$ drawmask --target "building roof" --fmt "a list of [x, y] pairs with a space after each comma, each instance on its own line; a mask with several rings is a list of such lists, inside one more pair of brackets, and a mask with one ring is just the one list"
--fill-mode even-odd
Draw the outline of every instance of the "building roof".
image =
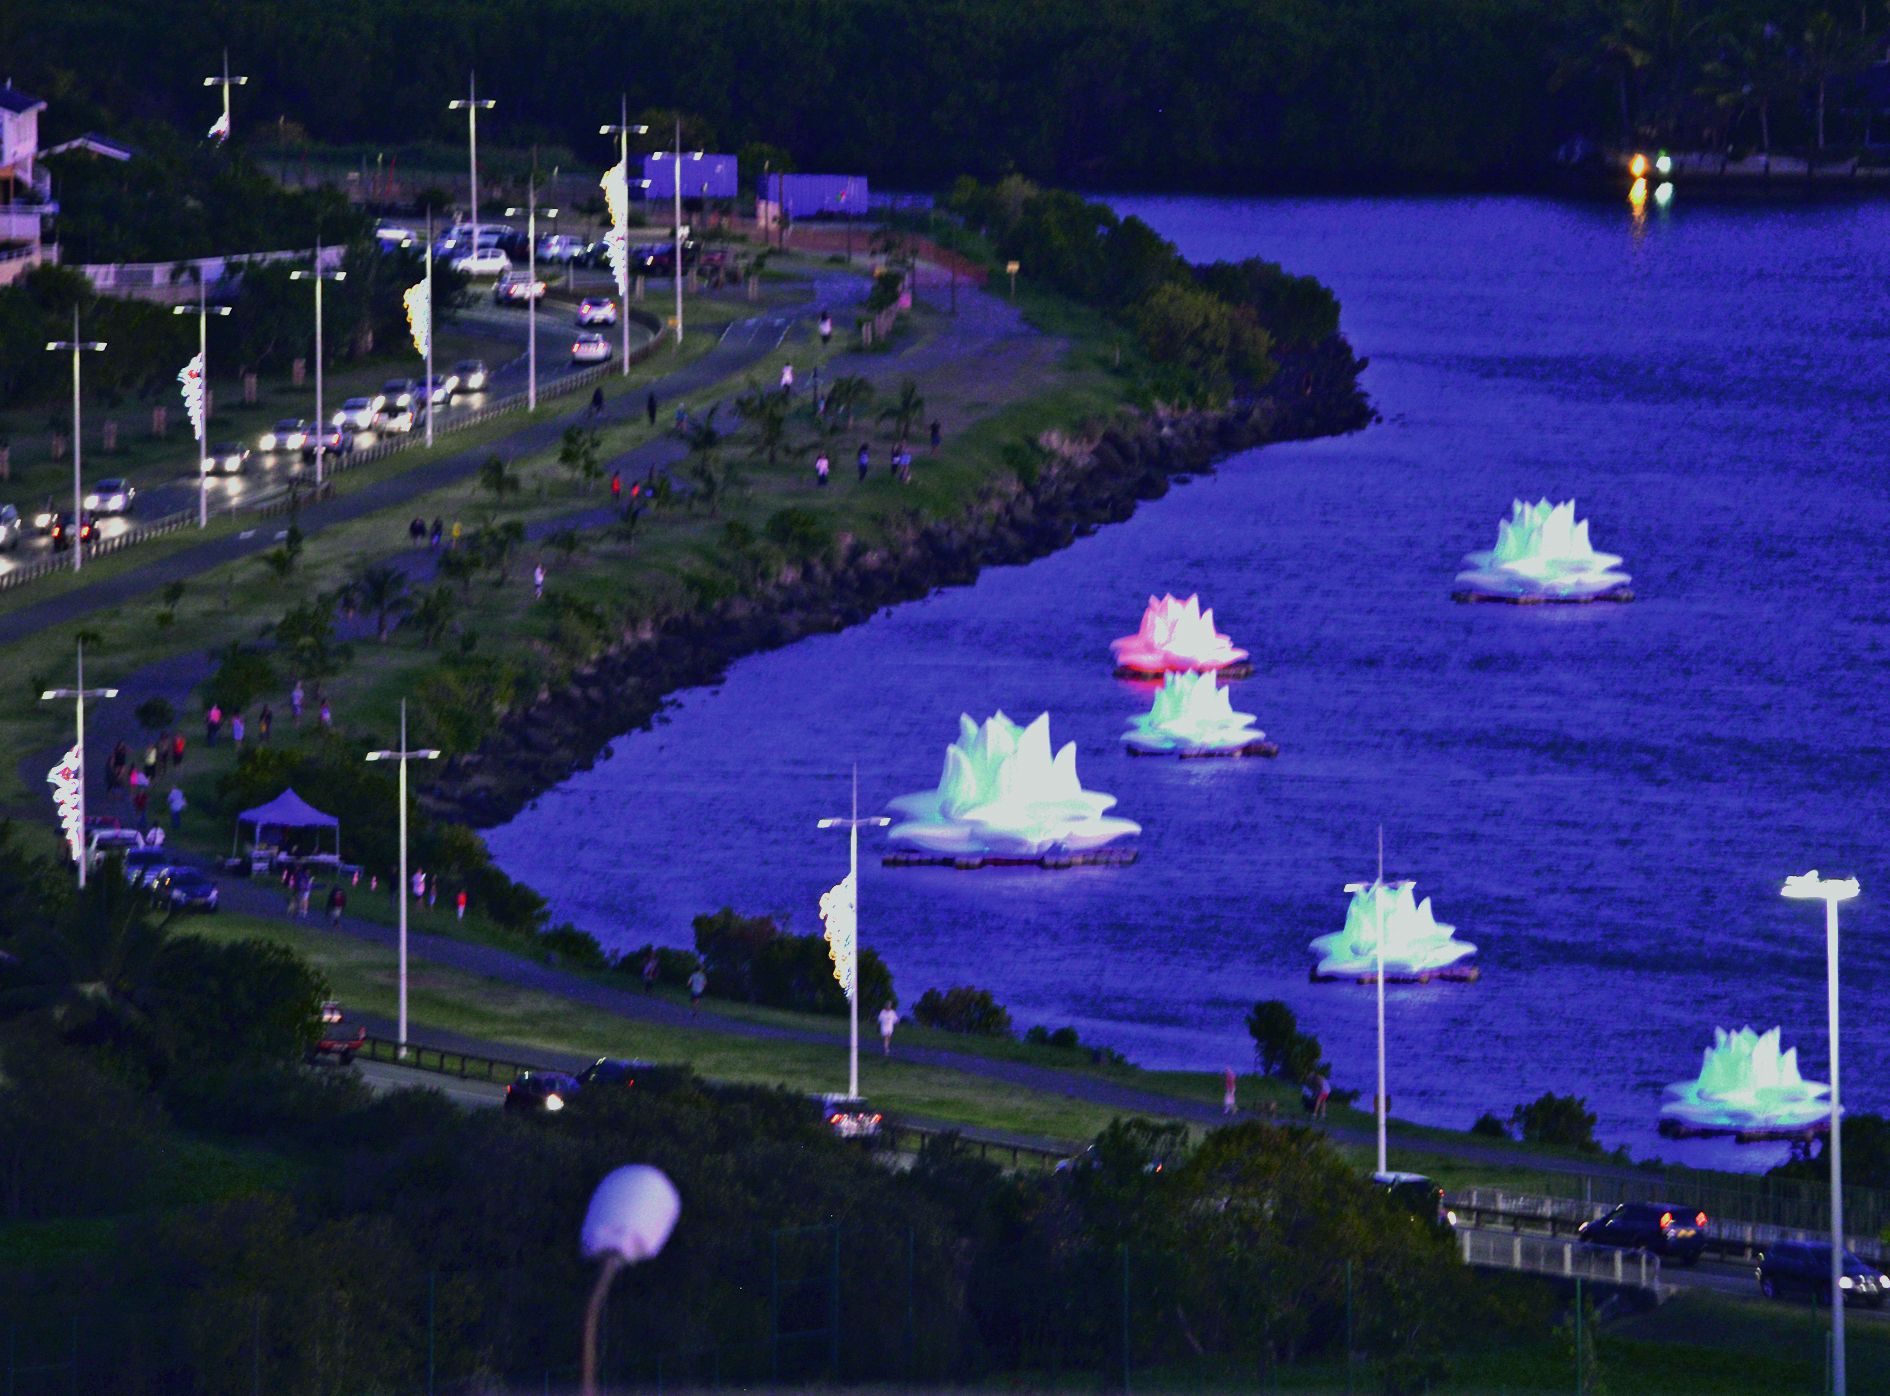
[[41, 158], [73, 151], [81, 151], [116, 161], [122, 162], [130, 160], [137, 153], [132, 147], [96, 132], [87, 132], [75, 138], [41, 150]]
[[34, 98], [14, 88], [9, 80], [0, 90], [0, 111], [21, 115], [45, 108], [47, 104], [42, 100]]

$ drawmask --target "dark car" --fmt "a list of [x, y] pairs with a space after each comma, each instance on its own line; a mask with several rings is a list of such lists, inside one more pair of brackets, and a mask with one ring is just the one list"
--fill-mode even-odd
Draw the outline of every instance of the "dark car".
[[1427, 1176], [1400, 1172], [1386, 1172], [1372, 1174], [1373, 1186], [1415, 1217], [1441, 1229], [1450, 1229], [1456, 1225], [1456, 1215], [1445, 1205], [1445, 1189]]
[[845, 1139], [872, 1139], [879, 1134], [882, 1117], [864, 1098], [833, 1094], [824, 1094], [811, 1098], [820, 1119], [836, 1136]]
[[[1831, 1291], [1831, 1246], [1823, 1242], [1779, 1242], [1767, 1247], [1760, 1254], [1756, 1272], [1759, 1288], [1768, 1299], [1804, 1293], [1816, 1303], [1828, 1303]], [[1860, 1303], [1880, 1309], [1890, 1295], [1890, 1277], [1873, 1265], [1869, 1265], [1847, 1250], [1843, 1255], [1839, 1285], [1847, 1303]]]
[[77, 530], [73, 527], [71, 511], [56, 511], [49, 533], [53, 550], [63, 551], [71, 547], [75, 533], [81, 543], [91, 544], [96, 536], [96, 521], [90, 513], [81, 514]]
[[581, 1087], [612, 1086], [631, 1088], [636, 1085], [638, 1075], [645, 1071], [651, 1064], [640, 1060], [600, 1058], [580, 1072], [576, 1079]]
[[1589, 1244], [1640, 1250], [1687, 1265], [1695, 1264], [1708, 1241], [1708, 1218], [1704, 1211], [1663, 1203], [1630, 1203], [1617, 1206], [1607, 1214], [1583, 1224], [1577, 1232], [1581, 1240]]
[[176, 866], [158, 876], [150, 883], [153, 900], [158, 907], [178, 911], [217, 912], [219, 903], [219, 888], [215, 881], [195, 869]]
[[174, 860], [164, 848], [136, 847], [125, 853], [123, 869], [126, 880], [134, 885], [150, 882], [154, 884], [157, 880], [174, 869]]
[[524, 1071], [507, 1086], [502, 1107], [509, 1111], [548, 1113], [560, 1111], [581, 1088], [578, 1079], [564, 1073], [540, 1071]]

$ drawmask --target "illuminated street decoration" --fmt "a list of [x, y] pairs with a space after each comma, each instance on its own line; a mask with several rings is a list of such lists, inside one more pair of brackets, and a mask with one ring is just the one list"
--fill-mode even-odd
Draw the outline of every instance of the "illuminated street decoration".
[[423, 280], [408, 289], [402, 297], [412, 338], [417, 351], [423, 357], [430, 354], [431, 329], [430, 280]]
[[204, 357], [200, 352], [192, 358], [177, 375], [188, 419], [191, 425], [194, 439], [202, 441], [205, 434], [205, 410]]
[[605, 249], [619, 295], [627, 299], [629, 292], [629, 266], [628, 243], [629, 201], [627, 166], [622, 160], [605, 172], [600, 181], [605, 194], [612, 224], [605, 237]]
[[1623, 558], [1595, 550], [1590, 542], [1588, 521], [1577, 521], [1573, 499], [1555, 505], [1545, 498], [1533, 504], [1513, 500], [1510, 517], [1499, 522], [1498, 541], [1493, 550], [1468, 553], [1463, 560], [1467, 570], [1458, 575], [1456, 599], [1531, 602], [1576, 602], [1631, 599], [1631, 576], [1617, 569]]
[[49, 771], [47, 779], [53, 787], [53, 797], [62, 833], [76, 860], [84, 855], [80, 783], [82, 779], [79, 748], [75, 745]]
[[1132, 751], [1144, 754], [1211, 755], [1273, 755], [1278, 749], [1265, 741], [1265, 734], [1252, 726], [1255, 715], [1232, 710], [1230, 691], [1220, 687], [1213, 673], [1170, 672], [1165, 678], [1149, 713], [1133, 718], [1122, 739]]
[[854, 998], [857, 973], [857, 902], [855, 877], [851, 873], [819, 898], [819, 914], [825, 928], [824, 938], [828, 944], [835, 978], [849, 1000]]
[[1212, 608], [1202, 609], [1197, 595], [1191, 595], [1183, 602], [1168, 594], [1158, 599], [1151, 596], [1136, 634], [1110, 642], [1121, 674], [1155, 676], [1170, 672], [1251, 672], [1244, 664], [1249, 652], [1234, 646], [1228, 636], [1215, 631]]
[[1713, 1045], [1705, 1049], [1698, 1078], [1666, 1086], [1660, 1113], [1664, 1129], [1671, 1122], [1686, 1131], [1798, 1130], [1828, 1124], [1830, 1086], [1801, 1077], [1795, 1048], [1781, 1050], [1782, 1032], [1777, 1026], [1762, 1034], [1747, 1026], [1736, 1032], [1715, 1028]]
[[1314, 938], [1309, 949], [1321, 958], [1313, 970], [1314, 979], [1376, 979], [1379, 942], [1382, 938], [1384, 972], [1387, 979], [1424, 981], [1434, 978], [1474, 979], [1476, 969], [1463, 963], [1476, 953], [1476, 945], [1454, 939], [1454, 926], [1436, 921], [1430, 898], [1417, 902], [1412, 881], [1385, 882], [1378, 879], [1353, 891], [1343, 930]]

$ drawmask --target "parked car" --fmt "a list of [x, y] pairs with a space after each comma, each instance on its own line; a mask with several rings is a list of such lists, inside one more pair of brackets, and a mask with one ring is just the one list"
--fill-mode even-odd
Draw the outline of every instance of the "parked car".
[[1396, 1171], [1372, 1174], [1372, 1185], [1419, 1219], [1442, 1229], [1448, 1229], [1456, 1225], [1456, 1214], [1445, 1205], [1445, 1189], [1427, 1176]]
[[110, 856], [126, 856], [145, 847], [143, 836], [136, 830], [113, 827], [95, 827], [89, 832], [86, 843], [87, 868], [97, 868]]
[[533, 280], [507, 273], [495, 284], [493, 296], [496, 305], [523, 305], [543, 298], [547, 290], [547, 284], [543, 279]]
[[510, 271], [512, 264], [510, 257], [496, 247], [482, 247], [477, 250], [456, 256], [451, 261], [451, 269], [467, 278], [488, 277], [501, 277]]
[[571, 362], [575, 364], [595, 364], [608, 362], [612, 356], [612, 347], [608, 339], [596, 333], [584, 333], [576, 337], [571, 350]]
[[83, 506], [87, 512], [106, 514], [123, 514], [131, 511], [136, 497], [136, 491], [129, 481], [122, 478], [115, 477], [102, 480], [84, 497]]
[[83, 512], [75, 530], [70, 511], [56, 511], [49, 533], [52, 550], [63, 551], [72, 546], [75, 535], [81, 544], [90, 544], [96, 537], [96, 520], [90, 512]]
[[509, 1111], [548, 1113], [561, 1111], [569, 1099], [582, 1089], [577, 1079], [565, 1073], [541, 1071], [523, 1071], [506, 1088], [502, 1107]]
[[126, 880], [134, 885], [153, 882], [174, 869], [174, 861], [166, 849], [141, 846], [131, 848], [125, 853], [123, 870]]
[[277, 421], [272, 428], [261, 435], [258, 440], [258, 449], [265, 453], [283, 452], [287, 453], [300, 452], [308, 441], [309, 425], [305, 420], [297, 418], [285, 418]]
[[414, 380], [408, 378], [390, 379], [383, 384], [381, 392], [383, 409], [389, 411], [399, 408], [412, 407], [419, 387]]
[[577, 304], [576, 322], [580, 327], [598, 325], [614, 325], [618, 323], [618, 310], [614, 301], [606, 297], [586, 297]]
[[473, 359], [457, 362], [454, 371], [454, 392], [477, 393], [484, 392], [488, 386], [489, 372], [484, 361]]
[[17, 548], [21, 542], [25, 531], [24, 522], [17, 508], [10, 504], [0, 505], [0, 546], [9, 550]]
[[[1779, 1298], [1797, 1294], [1807, 1295], [1815, 1303], [1830, 1303], [1831, 1286], [1831, 1246], [1824, 1242], [1777, 1242], [1761, 1251], [1755, 1273], [1761, 1293], [1767, 1298]], [[1881, 1308], [1890, 1294], [1890, 1276], [1845, 1250], [1838, 1283], [1847, 1303], [1862, 1303], [1873, 1308]]]
[[345, 1021], [338, 1003], [328, 1000], [322, 1005], [321, 1020], [315, 1039], [305, 1051], [306, 1062], [313, 1063], [323, 1056], [331, 1056], [344, 1066], [351, 1064], [355, 1055], [366, 1047], [367, 1030], [365, 1024], [350, 1024]]
[[211, 446], [205, 457], [205, 465], [208, 473], [227, 475], [239, 474], [245, 470], [251, 454], [249, 449], [236, 442], [223, 442]]
[[219, 896], [218, 884], [200, 871], [186, 867], [171, 867], [150, 882], [153, 900], [159, 908], [175, 911], [199, 911], [214, 913], [218, 910]]
[[587, 1088], [599, 1086], [635, 1087], [637, 1075], [652, 1064], [640, 1060], [601, 1058], [579, 1072], [576, 1078], [580, 1085]]
[[1631, 1203], [1619, 1205], [1606, 1214], [1581, 1225], [1577, 1236], [1587, 1244], [1641, 1250], [1690, 1266], [1697, 1261], [1708, 1240], [1708, 1218], [1706, 1212], [1663, 1203]]
[[811, 1097], [820, 1119], [837, 1136], [843, 1139], [870, 1139], [878, 1136], [883, 1116], [872, 1108], [865, 1098], [837, 1094], [824, 1094]]
[[378, 413], [375, 399], [368, 397], [355, 397], [346, 400], [331, 419], [333, 425], [357, 431], [366, 431], [374, 429]]
[[404, 225], [384, 221], [377, 224], [374, 235], [383, 251], [411, 246], [419, 240], [419, 235], [411, 228]]
[[542, 260], [550, 262], [570, 262], [583, 253], [586, 247], [585, 239], [567, 234], [550, 234], [540, 237], [537, 256]]

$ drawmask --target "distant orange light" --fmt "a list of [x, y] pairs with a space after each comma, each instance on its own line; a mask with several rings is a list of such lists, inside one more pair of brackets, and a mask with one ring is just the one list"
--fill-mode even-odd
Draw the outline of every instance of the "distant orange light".
[[1636, 153], [1631, 159], [1628, 166], [1630, 174], [1638, 180], [1646, 175], [1649, 165], [1647, 158], [1644, 154]]
[[1701, 1228], [1705, 1228], [1708, 1223], [1708, 1219], [1707, 1214], [1702, 1211], [1696, 1215], [1696, 1225]]
[[1647, 181], [1643, 178], [1638, 178], [1631, 187], [1629, 194], [1629, 202], [1637, 211], [1643, 208], [1647, 199]]

